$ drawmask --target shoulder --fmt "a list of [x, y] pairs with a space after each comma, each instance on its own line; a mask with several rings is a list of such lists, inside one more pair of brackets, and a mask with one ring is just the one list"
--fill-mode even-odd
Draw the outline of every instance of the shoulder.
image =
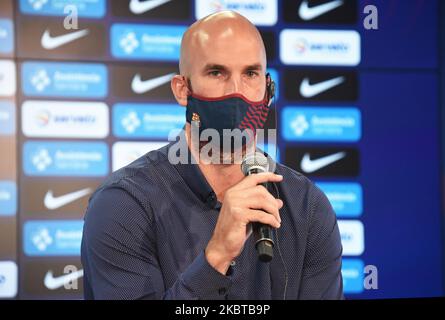
[[147, 189], [152, 188], [156, 185], [155, 181], [159, 175], [159, 172], [168, 165], [167, 152], [167, 145], [165, 147], [155, 150], [149, 152], [134, 161], [128, 165], [119, 169], [106, 178], [91, 197], [92, 198], [105, 191], [111, 188], [116, 188], [124, 190], [132, 196], [137, 198], [148, 191]]
[[116, 212], [125, 208], [134, 212], [140, 212], [146, 214], [151, 212], [150, 197], [157, 192], [160, 177], [163, 168], [167, 168], [167, 164], [166, 147], [149, 152], [128, 165], [114, 172], [106, 178], [90, 197], [86, 214], [86, 217], [93, 215], [100, 216], [105, 215], [109, 216]]
[[307, 177], [301, 173], [283, 164], [277, 163], [275, 172], [283, 176], [284, 178], [283, 182], [295, 192], [302, 192], [306, 193], [312, 197], [317, 197], [324, 196], [324, 194], [316, 185], [316, 184]]
[[154, 175], [158, 169], [164, 165], [167, 161], [167, 145], [165, 147], [155, 150], [149, 152], [134, 161], [126, 166], [119, 169], [115, 171], [109, 176], [105, 179], [98, 189], [99, 190], [112, 186], [120, 185], [124, 186], [132, 181], [137, 181], [142, 178], [148, 178]]
[[298, 204], [307, 214], [306, 218], [312, 221], [320, 218], [320, 216], [335, 218], [335, 214], [327, 197], [316, 184], [303, 174], [285, 165], [277, 163], [276, 168], [276, 173], [283, 175], [282, 187], [281, 189], [284, 193], [287, 199], [293, 199], [292, 203]]

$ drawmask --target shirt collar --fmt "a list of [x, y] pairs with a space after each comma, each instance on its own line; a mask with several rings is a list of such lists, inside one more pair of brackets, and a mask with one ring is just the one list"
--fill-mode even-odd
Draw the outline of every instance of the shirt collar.
[[[214, 208], [218, 208], [222, 205], [217, 199], [216, 195], [212, 188], [209, 184], [205, 178], [198, 165], [194, 163], [197, 161], [192, 161], [192, 156], [190, 151], [187, 146], [181, 146], [181, 148], [188, 148], [188, 157], [186, 163], [179, 163], [173, 165], [180, 175], [184, 181], [186, 185], [190, 188], [193, 193], [199, 197], [202, 202], [206, 203], [209, 207]], [[167, 147], [167, 157], [169, 149], [175, 144], [180, 143], [186, 143], [185, 137], [182, 136], [179, 142], [177, 140], [170, 143]]]
[[[169, 150], [174, 144], [178, 143], [185, 144], [185, 145], [180, 146], [181, 150], [188, 149], [186, 163], [180, 163], [173, 165], [189, 188], [205, 203], [210, 207], [217, 209], [221, 207], [221, 203], [217, 199], [216, 195], [212, 188], [207, 181], [196, 162], [197, 161], [192, 161], [193, 156], [188, 147], [185, 137], [185, 129], [183, 128], [176, 138], [176, 140], [169, 143], [166, 148], [167, 156], [168, 157]], [[272, 158], [265, 152], [257, 147], [257, 151], [264, 153], [268, 160], [270, 168], [275, 168], [275, 164]]]

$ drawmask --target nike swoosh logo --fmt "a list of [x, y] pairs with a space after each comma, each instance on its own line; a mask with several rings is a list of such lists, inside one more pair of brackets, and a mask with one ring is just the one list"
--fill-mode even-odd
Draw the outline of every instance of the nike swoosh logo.
[[54, 277], [53, 273], [51, 270], [46, 273], [44, 280], [44, 284], [48, 289], [53, 290], [60, 288], [66, 284], [79, 278], [83, 276], [83, 270], [79, 270], [68, 274], [57, 277]]
[[41, 40], [41, 44], [44, 49], [50, 50], [54, 49], [71, 42], [85, 36], [89, 33], [89, 29], [83, 29], [85, 30], [81, 30], [67, 34], [62, 35], [54, 37], [51, 36], [49, 30], [45, 30], [44, 34], [42, 36]]
[[300, 18], [306, 21], [311, 20], [328, 12], [331, 11], [340, 6], [344, 4], [343, 0], [339, 0], [333, 1], [323, 4], [317, 6], [311, 7], [308, 6], [308, 2], [309, 1], [305, 0], [301, 2], [299, 9], [299, 14]]
[[63, 195], [58, 197], [54, 197], [53, 194], [52, 190], [49, 190], [46, 194], [44, 199], [44, 203], [45, 207], [51, 210], [57, 209], [68, 204], [81, 198], [90, 193], [91, 193], [92, 189], [88, 188], [83, 189]]
[[144, 81], [142, 81], [140, 74], [136, 74], [133, 78], [131, 85], [132, 90], [136, 93], [139, 94], [145, 93], [170, 81], [175, 74], [176, 73], [172, 73]]
[[308, 78], [304, 78], [300, 86], [300, 93], [303, 97], [308, 98], [309, 98], [313, 97], [334, 87], [339, 85], [345, 81], [345, 77], [338, 77], [332, 79], [317, 83], [318, 84], [310, 84]]
[[129, 8], [132, 13], [137, 14], [141, 14], [145, 12], [149, 11], [170, 1], [172, 0], [149, 0], [145, 1], [135, 0], [131, 0], [129, 4]]
[[314, 172], [335, 162], [338, 161], [346, 156], [346, 152], [339, 152], [334, 154], [322, 157], [315, 160], [311, 160], [309, 153], [305, 153], [301, 161], [301, 168], [304, 172], [309, 173], [310, 173]]

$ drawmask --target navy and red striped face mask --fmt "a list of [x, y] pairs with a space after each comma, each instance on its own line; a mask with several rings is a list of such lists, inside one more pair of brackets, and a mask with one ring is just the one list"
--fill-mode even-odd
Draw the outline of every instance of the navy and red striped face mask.
[[215, 98], [209, 98], [197, 95], [193, 93], [188, 95], [186, 115], [186, 121], [192, 124], [198, 125], [200, 136], [205, 129], [212, 129], [217, 131], [220, 139], [220, 147], [224, 146], [224, 140], [238, 135], [242, 135], [248, 139], [242, 139], [242, 146], [249, 144], [256, 135], [256, 131], [263, 128], [268, 117], [270, 101], [273, 97], [274, 93], [274, 84], [268, 73], [266, 76], [266, 92], [264, 98], [260, 101], [251, 101], [241, 94], [232, 94]]

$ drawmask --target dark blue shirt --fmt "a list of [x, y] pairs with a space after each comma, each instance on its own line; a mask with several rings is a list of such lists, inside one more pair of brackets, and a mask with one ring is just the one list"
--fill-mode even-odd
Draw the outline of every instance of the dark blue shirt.
[[227, 274], [223, 275], [210, 266], [205, 257], [204, 250], [214, 231], [221, 204], [196, 164], [171, 164], [166, 156], [173, 142], [163, 148], [148, 153], [131, 164], [113, 173], [96, 191], [90, 199], [85, 217], [81, 253], [84, 270], [84, 289], [85, 299], [343, 299], [341, 268], [342, 249], [336, 217], [326, 196], [308, 179], [299, 173], [278, 163], [275, 172], [284, 176], [282, 182], [276, 184], [279, 190], [270, 190], [275, 197], [279, 196], [285, 203], [280, 212], [282, 222], [281, 227], [275, 231], [274, 259], [268, 264], [258, 260], [252, 236], [248, 238], [240, 255], [232, 263]]

